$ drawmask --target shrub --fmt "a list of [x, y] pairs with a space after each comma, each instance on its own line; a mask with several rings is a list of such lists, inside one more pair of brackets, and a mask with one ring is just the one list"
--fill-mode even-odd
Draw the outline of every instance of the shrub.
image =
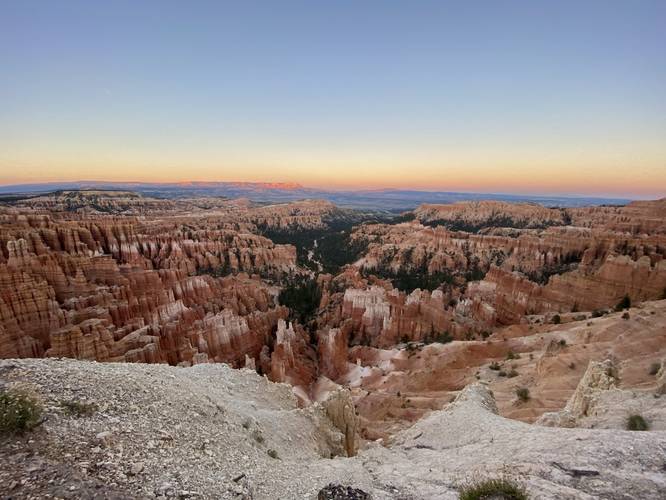
[[509, 351], [507, 354], [506, 359], [509, 360], [520, 359], [520, 355], [513, 352], [514, 351]]
[[624, 312], [622, 315], [622, 319], [627, 320], [631, 319], [630, 318], [630, 314], [628, 312]]
[[652, 375], [657, 375], [657, 374], [661, 368], [661, 363], [657, 362], [654, 363], [650, 365], [649, 374]]
[[500, 366], [498, 362], [494, 361], [496, 362], [492, 362], [489, 366], [489, 369], [497, 371], [500, 370]]
[[575, 363], [573, 362], [572, 362], [568, 365], [569, 369], [574, 370], [576, 367]]
[[265, 440], [260, 431], [259, 430], [255, 430], [253, 433], [253, 437], [256, 442], [260, 444], [262, 444]]
[[412, 221], [415, 220], [416, 216], [413, 212], [404, 212], [399, 215], [394, 217], [391, 222], [395, 224]]
[[524, 388], [517, 388], [515, 392], [518, 398], [521, 402], [527, 402], [530, 398], [529, 390], [530, 389], [522, 387]]
[[614, 310], [619, 311], [630, 308], [631, 306], [631, 300], [629, 296], [625, 295], [620, 302], [619, 301]]
[[267, 453], [270, 457], [274, 459], [278, 459], [279, 457], [277, 451], [273, 449], [269, 449], [268, 448]]
[[566, 347], [567, 343], [565, 339], [560, 339], [559, 341], [559, 345], [562, 347]]
[[553, 324], [557, 324], [556, 325], [561, 323], [561, 318], [559, 314], [555, 314], [552, 318], [552, 320], [551, 320]]
[[447, 331], [440, 334], [436, 337], [436, 342], [444, 344], [447, 343], [452, 342], [453, 338], [449, 333], [448, 331]]
[[498, 376], [502, 377], [506, 377], [507, 375], [507, 374], [504, 370], [500, 370], [498, 373]]
[[345, 499], [362, 500], [370, 500], [371, 496], [362, 490], [349, 486], [345, 486], [333, 483], [329, 483], [328, 485], [320, 490], [317, 496], [317, 500]]
[[592, 311], [592, 317], [595, 318], [601, 317], [604, 316], [604, 312], [600, 310], [596, 310]]
[[88, 403], [72, 400], [70, 401], [61, 401], [60, 404], [64, 410], [67, 415], [77, 417], [83, 417], [90, 416], [96, 412], [98, 408], [96, 404], [92, 403]]
[[645, 419], [639, 415], [632, 415], [627, 418], [626, 429], [632, 431], [644, 431], [648, 430], [649, 426]]
[[0, 389], [0, 434], [6, 434], [19, 433], [33, 428], [39, 424], [43, 411], [42, 405], [37, 396], [25, 389], [18, 388]]
[[460, 490], [460, 500], [482, 500], [486, 499], [519, 500], [528, 500], [528, 495], [523, 487], [507, 479], [488, 479], [464, 485]]
[[508, 378], [512, 378], [518, 376], [519, 374], [516, 369], [512, 369], [508, 372], [507, 376]]

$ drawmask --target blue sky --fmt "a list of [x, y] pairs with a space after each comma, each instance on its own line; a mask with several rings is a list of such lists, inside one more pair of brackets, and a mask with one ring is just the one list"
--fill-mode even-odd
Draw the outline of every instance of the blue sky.
[[85, 178], [120, 180], [237, 180], [293, 181], [329, 187], [411, 187], [544, 193], [666, 195], [666, 2], [454, 2], [388, 1], [113, 2], [33, 1], [3, 1], [0, 27], [0, 183]]

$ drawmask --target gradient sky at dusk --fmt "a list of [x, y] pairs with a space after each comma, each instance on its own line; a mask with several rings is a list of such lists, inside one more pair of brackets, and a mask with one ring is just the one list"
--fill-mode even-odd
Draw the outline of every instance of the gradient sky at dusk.
[[294, 181], [310, 186], [336, 188], [395, 187], [496, 192], [593, 194], [652, 197], [666, 196], [666, 1], [361, 1], [357, 0], [313, 1], [64, 1], [0, 0], [0, 183], [70, 180], [178, 181], [183, 180]]

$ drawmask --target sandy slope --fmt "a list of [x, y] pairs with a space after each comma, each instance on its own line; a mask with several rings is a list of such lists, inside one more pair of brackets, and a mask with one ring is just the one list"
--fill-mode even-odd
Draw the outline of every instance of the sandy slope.
[[[152, 497], [288, 499], [315, 498], [318, 490], [330, 482], [354, 485], [378, 499], [457, 499], [456, 486], [469, 477], [504, 474], [523, 482], [534, 498], [662, 498], [666, 491], [666, 477], [663, 472], [666, 449], [666, 432], [633, 433], [628, 431], [548, 428], [505, 419], [497, 414], [494, 399], [481, 383], [467, 387], [452, 405], [430, 415], [396, 437], [391, 449], [373, 445], [353, 458], [329, 458], [332, 453], [342, 453], [342, 437], [318, 406], [300, 410], [288, 386], [271, 383], [248, 370], [233, 370], [222, 364], [178, 368], [161, 365], [110, 364], [42, 359], [0, 361], [1, 383], [30, 383], [41, 395], [47, 408], [46, 419], [33, 433], [3, 441], [0, 447], [0, 489], [7, 498], [35, 498], [50, 495], [65, 498], [148, 498]], [[61, 401], [93, 402], [99, 407], [92, 416], [77, 418], [64, 414]], [[268, 449], [275, 450], [278, 458], [269, 457]]]

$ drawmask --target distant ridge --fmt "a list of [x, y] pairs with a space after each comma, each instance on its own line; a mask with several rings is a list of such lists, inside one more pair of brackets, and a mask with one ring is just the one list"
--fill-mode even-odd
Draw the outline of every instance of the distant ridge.
[[550, 207], [570, 207], [596, 205], [624, 205], [633, 200], [622, 198], [615, 198], [576, 196], [537, 196], [513, 194], [471, 193], [401, 189], [372, 189], [339, 191], [309, 188], [296, 183], [268, 182], [237, 182], [191, 181], [167, 183], [94, 181], [84, 181], [32, 183], [0, 186], [0, 195], [17, 194], [43, 193], [61, 190], [91, 189], [124, 190], [134, 191], [150, 196], [164, 198], [177, 198], [203, 196], [220, 196], [232, 198], [247, 198], [253, 201], [277, 203], [316, 198], [330, 201], [341, 207], [375, 211], [398, 212], [413, 209], [423, 203], [445, 204], [463, 201], [493, 200], [511, 202], [531, 202]]
[[129, 188], [145, 189], [172, 188], [230, 188], [292, 190], [305, 189], [301, 184], [292, 182], [238, 182], [216, 181], [203, 181], [157, 182], [111, 181], [94, 181], [82, 180], [80, 181], [58, 181], [39, 183], [30, 183], [7, 185], [0, 185], [0, 192], [5, 193], [41, 191], [57, 189], [87, 189], [104, 187], [108, 189]]

